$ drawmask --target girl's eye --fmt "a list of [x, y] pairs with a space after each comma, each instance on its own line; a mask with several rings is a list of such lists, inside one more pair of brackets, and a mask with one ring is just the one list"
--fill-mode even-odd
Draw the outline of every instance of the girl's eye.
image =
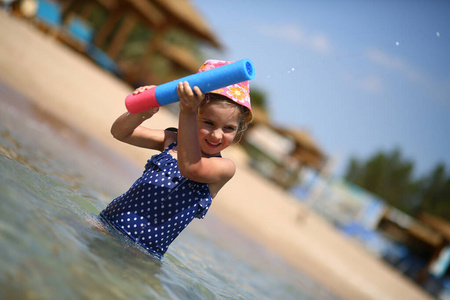
[[212, 126], [213, 124], [213, 122], [209, 121], [204, 121], [205, 124], [210, 125]]
[[225, 130], [230, 131], [235, 131], [236, 130], [235, 127], [229, 126], [225, 127]]

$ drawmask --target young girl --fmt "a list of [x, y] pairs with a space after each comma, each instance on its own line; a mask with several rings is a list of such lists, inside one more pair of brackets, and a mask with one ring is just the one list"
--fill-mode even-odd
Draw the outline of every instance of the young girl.
[[[131, 187], [127, 192], [112, 201], [100, 215], [103, 219], [143, 247], [154, 256], [161, 259], [171, 243], [194, 218], [204, 218], [214, 198], [222, 187], [233, 177], [236, 169], [235, 165], [231, 160], [221, 157], [221, 151], [240, 138], [247, 125], [252, 119], [248, 81], [246, 81], [205, 94], [197, 87], [191, 88], [187, 82], [181, 83], [177, 86], [177, 92], [180, 102], [179, 125], [178, 131], [148, 129], [140, 125], [145, 120], [152, 117], [159, 109], [155, 108], [142, 113], [134, 114], [125, 113], [116, 120], [111, 129], [113, 136], [119, 140], [136, 146], [163, 151], [148, 160], [143, 174]], [[231, 62], [209, 60], [200, 68], [199, 72], [218, 67]], [[149, 87], [141, 87], [134, 92], [139, 93]]]

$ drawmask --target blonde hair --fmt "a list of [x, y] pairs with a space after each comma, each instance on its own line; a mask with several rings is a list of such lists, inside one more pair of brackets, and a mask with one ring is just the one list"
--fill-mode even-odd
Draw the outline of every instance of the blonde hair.
[[212, 93], [207, 93], [204, 100], [200, 103], [199, 108], [199, 113], [202, 113], [206, 106], [214, 103], [218, 103], [232, 106], [238, 109], [240, 114], [240, 118], [238, 127], [237, 132], [235, 138], [233, 142], [238, 144], [248, 126], [248, 124], [252, 122], [252, 114], [250, 110], [246, 107], [237, 103], [223, 95]]

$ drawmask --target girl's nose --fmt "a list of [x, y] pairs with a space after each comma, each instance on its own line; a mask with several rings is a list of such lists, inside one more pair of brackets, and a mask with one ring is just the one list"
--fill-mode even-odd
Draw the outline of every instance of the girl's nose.
[[213, 129], [212, 136], [213, 138], [219, 140], [221, 140], [222, 136], [222, 131], [219, 129], [215, 129], [214, 131]]

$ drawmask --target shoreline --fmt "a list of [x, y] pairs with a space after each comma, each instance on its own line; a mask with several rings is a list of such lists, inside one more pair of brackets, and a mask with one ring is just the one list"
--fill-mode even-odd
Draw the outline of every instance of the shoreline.
[[[353, 242], [345, 238], [333, 227], [314, 213], [309, 211], [291, 195], [261, 177], [246, 165], [245, 156], [237, 146], [225, 151], [224, 155], [234, 160], [238, 168], [235, 178], [225, 186], [214, 200], [211, 209], [216, 216], [277, 254], [290, 264], [306, 273], [343, 299], [432, 299], [430, 296], [395, 270], [366, 252]], [[21, 93], [32, 101], [40, 109], [96, 140], [140, 167], [144, 165], [148, 157], [152, 155], [151, 151], [130, 146], [114, 140], [109, 132], [112, 122], [125, 111], [124, 97], [132, 91], [130, 87], [50, 37], [36, 30], [31, 24], [7, 15], [1, 10], [0, 15], [0, 80]], [[150, 122], [161, 128], [177, 126], [177, 118], [165, 109], [161, 109]], [[307, 218], [299, 221], [299, 214], [306, 212]]]

